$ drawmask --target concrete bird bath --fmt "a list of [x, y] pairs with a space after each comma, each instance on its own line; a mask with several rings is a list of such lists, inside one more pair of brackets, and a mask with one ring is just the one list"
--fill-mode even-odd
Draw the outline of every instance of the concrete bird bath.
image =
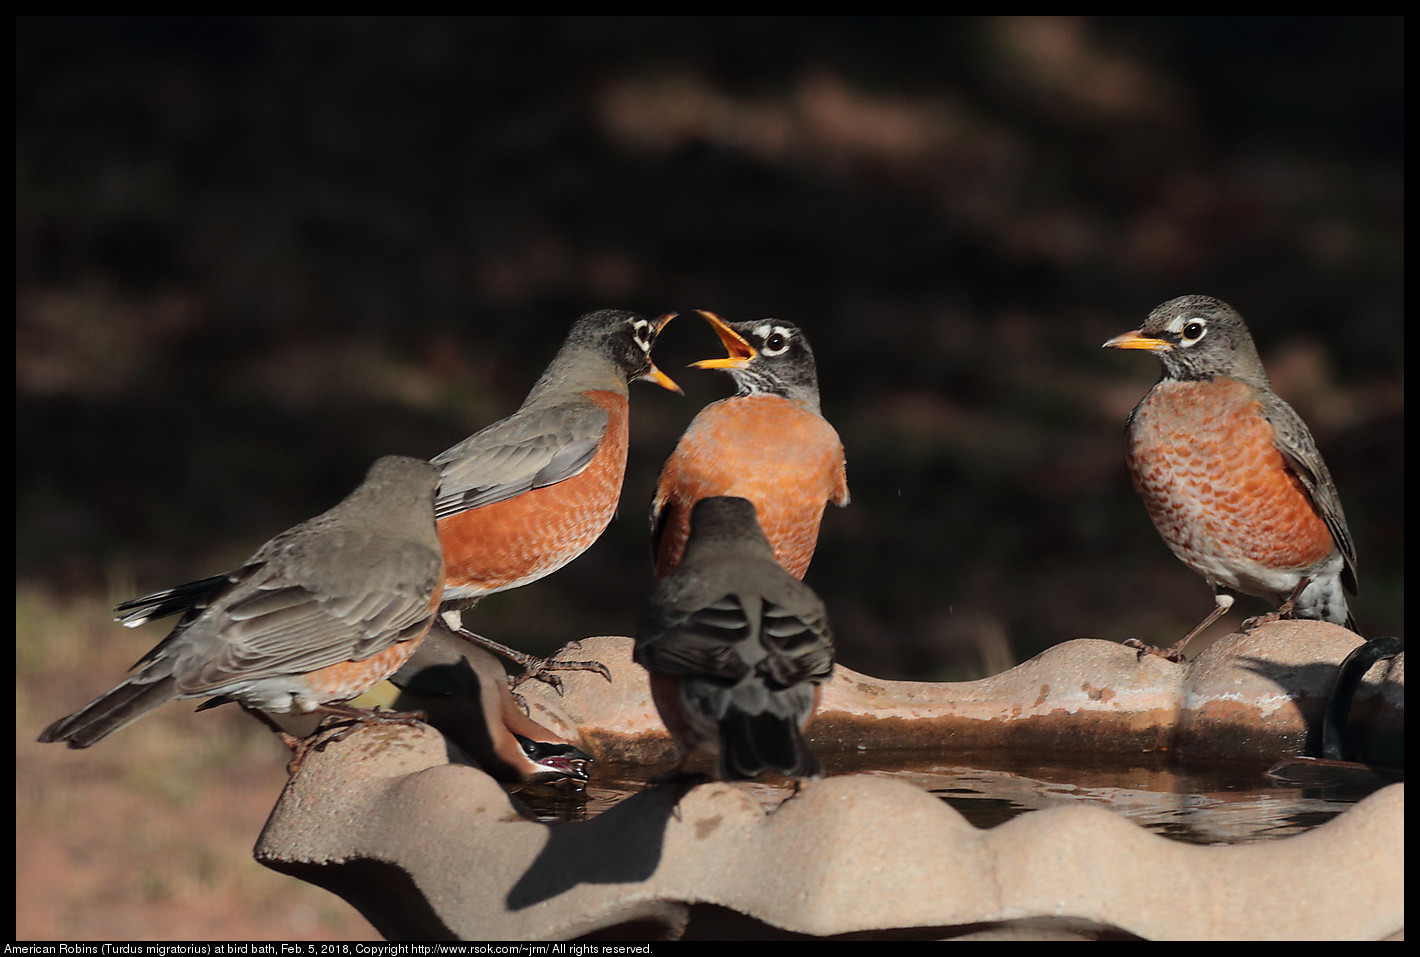
[[[983, 831], [925, 788], [927, 777], [890, 773], [923, 756], [1011, 755], [1017, 773], [1028, 773], [1032, 755], [1084, 768], [1140, 758], [1256, 767], [1313, 750], [1335, 668], [1360, 639], [1335, 625], [1285, 620], [1222, 639], [1185, 665], [1145, 658], [1115, 643], [1082, 639], [1063, 643], [1004, 673], [972, 682], [887, 682], [838, 667], [808, 737], [831, 773], [798, 789], [716, 783], [649, 786], [585, 821], [539, 822], [523, 800], [459, 757], [432, 727], [368, 727], [309, 755], [280, 798], [255, 849], [262, 863], [339, 893], [390, 939], [963, 938], [1377, 938], [1404, 937], [1404, 784], [1388, 784], [1322, 826], [1282, 839], [1207, 847], [1170, 840], [1100, 806], [1045, 806]], [[593, 754], [601, 766], [669, 767], [673, 752], [627, 638], [587, 638], [579, 655], [607, 663], [614, 681], [583, 673], [566, 674], [566, 695], [525, 684], [532, 716]], [[1372, 668], [1351, 712], [1365, 726], [1367, 751], [1378, 763], [1403, 763], [1404, 654]], [[855, 764], [873, 772], [832, 773]]]

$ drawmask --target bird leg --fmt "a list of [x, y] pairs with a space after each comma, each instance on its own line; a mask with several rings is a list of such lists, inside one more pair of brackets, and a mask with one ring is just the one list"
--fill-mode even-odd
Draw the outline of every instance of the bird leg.
[[379, 709], [363, 709], [340, 703], [323, 704], [317, 710], [330, 715], [308, 738], [298, 739], [293, 749], [293, 756], [287, 767], [288, 774], [294, 775], [311, 750], [323, 751], [326, 746], [342, 740], [359, 728], [382, 724], [395, 724], [413, 727], [427, 722], [427, 715], [421, 711], [398, 711]]
[[428, 715], [422, 711], [396, 711], [377, 707], [373, 709], [364, 709], [341, 703], [333, 703], [320, 706], [319, 710], [334, 718], [334, 724], [328, 720], [322, 723], [322, 729], [343, 723], [348, 725], [326, 739], [326, 743], [331, 743], [341, 740], [359, 727], [380, 724], [395, 724], [413, 727], [428, 722]]
[[[329, 720], [325, 721], [308, 737], [302, 738], [288, 732], [264, 711], [241, 703], [243, 710], [265, 724], [293, 754], [287, 766], [288, 774], [295, 775], [310, 750], [322, 750], [329, 744], [342, 739], [363, 725], [388, 723], [411, 726], [427, 722], [427, 715], [421, 711], [401, 712], [381, 709], [367, 710], [340, 703], [324, 704], [315, 709], [335, 718], [334, 726]], [[335, 729], [339, 723], [346, 726]]]
[[457, 634], [467, 640], [520, 665], [524, 670], [523, 674], [510, 678], [510, 687], [514, 689], [530, 679], [540, 680], [552, 686], [561, 695], [565, 692], [561, 679], [550, 672], [561, 670], [592, 671], [599, 674], [608, 681], [612, 680], [610, 670], [600, 662], [588, 660], [563, 660], [559, 657], [570, 649], [579, 648], [581, 643], [574, 641], [548, 657], [538, 657], [522, 652], [463, 628], [460, 613], [455, 610], [444, 614], [445, 624]]
[[1250, 633], [1258, 627], [1280, 620], [1288, 620], [1294, 618], [1295, 606], [1303, 591], [1315, 580], [1310, 577], [1302, 577], [1287, 598], [1274, 610], [1263, 615], [1250, 618], [1243, 622], [1241, 627], [1244, 632]]
[[524, 661], [520, 662], [524, 667], [524, 673], [511, 679], [510, 686], [515, 689], [528, 680], [535, 679], [550, 684], [560, 695], [564, 694], [563, 684], [560, 678], [551, 672], [560, 670], [569, 671], [591, 671], [600, 675], [610, 683], [612, 679], [611, 672], [603, 663], [592, 660], [564, 660], [560, 656], [571, 650], [580, 649], [580, 642], [574, 640], [548, 657], [540, 658], [526, 655]]
[[[293, 752], [297, 751], [302, 739], [286, 731], [272, 718], [266, 712], [248, 705], [244, 702], [239, 702], [240, 707], [248, 714], [267, 726], [279, 740]], [[215, 698], [201, 705], [197, 710], [202, 710], [214, 706]]]
[[1166, 648], [1148, 645], [1136, 638], [1127, 639], [1121, 644], [1138, 650], [1138, 657], [1141, 661], [1145, 655], [1155, 655], [1176, 663], [1186, 661], [1182, 650], [1193, 638], [1206, 629], [1231, 608], [1236, 598], [1232, 594], [1222, 591], [1215, 591], [1215, 607], [1204, 619], [1175, 644]]

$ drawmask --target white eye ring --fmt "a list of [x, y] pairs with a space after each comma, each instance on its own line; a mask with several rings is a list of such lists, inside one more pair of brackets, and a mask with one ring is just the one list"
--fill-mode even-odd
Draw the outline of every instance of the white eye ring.
[[643, 319], [637, 319], [632, 322], [633, 330], [633, 336], [640, 347], [649, 354], [651, 343], [651, 323]]
[[1205, 336], [1208, 328], [1205, 320], [1197, 317], [1190, 317], [1181, 320], [1179, 333], [1182, 345], [1189, 346], [1195, 344]]
[[792, 337], [791, 331], [785, 327], [766, 324], [755, 329], [755, 335], [762, 340], [763, 346], [760, 351], [762, 355], [770, 357], [781, 355], [788, 351]]

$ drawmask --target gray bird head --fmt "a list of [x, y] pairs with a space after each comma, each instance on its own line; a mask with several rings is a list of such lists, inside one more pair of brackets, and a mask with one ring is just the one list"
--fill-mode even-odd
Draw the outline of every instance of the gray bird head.
[[559, 351], [529, 394], [528, 401], [545, 393], [565, 388], [603, 387], [614, 384], [621, 390], [631, 381], [650, 381], [670, 391], [681, 393], [680, 387], [654, 364], [650, 353], [660, 332], [676, 314], [667, 314], [651, 320], [632, 312], [620, 310], [601, 310], [582, 315], [573, 325]]
[[1165, 377], [1183, 381], [1198, 381], [1220, 376], [1233, 377], [1260, 387], [1269, 383], [1250, 334], [1239, 313], [1226, 303], [1208, 296], [1192, 295], [1176, 298], [1155, 308], [1138, 330], [1117, 336], [1102, 344], [1106, 348], [1149, 350], [1161, 359]]
[[794, 323], [777, 319], [762, 319], [739, 322], [726, 322], [712, 312], [696, 310], [714, 329], [728, 353], [726, 357], [690, 363], [692, 368], [721, 369], [730, 372], [740, 395], [766, 394], [780, 396], [798, 402], [816, 412], [821, 408], [814, 355], [804, 334]]
[[683, 562], [694, 559], [693, 552], [710, 553], [729, 548], [749, 554], [757, 553], [773, 560], [773, 550], [759, 524], [754, 504], [745, 498], [730, 496], [716, 496], [699, 499], [693, 506], [690, 518], [690, 533]]
[[434, 496], [440, 481], [440, 470], [428, 461], [402, 456], [389, 455], [379, 458], [370, 466], [362, 483], [334, 508], [304, 524], [314, 527], [326, 525], [335, 518], [362, 520], [379, 515], [379, 526], [432, 546], [438, 552], [439, 546], [433, 511]]

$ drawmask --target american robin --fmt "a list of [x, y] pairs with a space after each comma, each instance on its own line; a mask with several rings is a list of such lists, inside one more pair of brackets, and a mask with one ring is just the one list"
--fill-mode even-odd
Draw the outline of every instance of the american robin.
[[[418, 647], [396, 672], [346, 703], [351, 707], [424, 715], [425, 722], [441, 732], [495, 779], [509, 783], [586, 782], [592, 757], [525, 715], [511, 696], [502, 666], [490, 653], [452, 633], [441, 619], [436, 618]], [[229, 578], [220, 575], [121, 603], [119, 621], [131, 627], [199, 606]], [[315, 731], [316, 723], [293, 716], [267, 722], [288, 735], [303, 737]]]
[[414, 655], [394, 674], [351, 703], [358, 706], [380, 706], [400, 712], [418, 712], [495, 779], [509, 783], [587, 782], [590, 756], [526, 715], [514, 700], [502, 665], [492, 654], [454, 634], [442, 621], [436, 621]]
[[1130, 414], [1127, 425], [1127, 462], [1133, 481], [1158, 531], [1178, 558], [1205, 578], [1214, 591], [1216, 604], [1211, 613], [1175, 645], [1161, 650], [1133, 639], [1125, 643], [1179, 662], [1185, 644], [1231, 607], [1235, 591], [1263, 598], [1279, 608], [1277, 614], [1330, 621], [1354, 629], [1343, 590], [1356, 593], [1356, 555], [1336, 489], [1308, 428], [1294, 410], [1274, 393], [1242, 317], [1225, 302], [1205, 296], [1184, 296], [1154, 308], [1140, 329], [1111, 338], [1103, 347], [1150, 350], [1162, 360], [1163, 376]]
[[362, 484], [334, 508], [271, 539], [236, 571], [131, 602], [133, 623], [180, 611], [184, 612], [171, 633], [133, 666], [138, 672], [87, 706], [45, 728], [40, 742], [66, 741], [73, 748], [85, 748], [163, 704], [180, 698], [211, 697], [214, 704], [231, 699], [256, 712], [328, 712], [351, 715], [340, 703], [355, 697], [393, 673], [413, 654], [434, 620], [443, 585], [443, 566], [432, 508], [440, 474], [427, 462], [390, 455], [373, 463]]
[[658, 582], [643, 611], [635, 639], [633, 659], [648, 669], [654, 703], [678, 747], [677, 773], [696, 752], [718, 755], [716, 774], [724, 780], [751, 779], [770, 769], [794, 777], [819, 776], [822, 767], [801, 736], [818, 704], [821, 683], [831, 676], [834, 653], [826, 610], [816, 593], [779, 566], [750, 501], [739, 497], [712, 497], [699, 500], [692, 508], [690, 537], [677, 569]]
[[516, 412], [473, 435], [431, 460], [443, 473], [435, 508], [448, 573], [442, 614], [453, 630], [524, 666], [526, 677], [545, 677], [551, 669], [605, 669], [597, 663], [539, 659], [463, 630], [460, 614], [484, 596], [525, 585], [558, 570], [588, 548], [608, 526], [618, 504], [628, 453], [628, 384], [645, 379], [677, 393], [681, 389], [652, 362], [650, 353], [657, 336], [673, 314], [650, 321], [629, 311], [603, 310], [579, 317], [551, 363]]
[[755, 504], [762, 527], [781, 565], [802, 580], [814, 553], [826, 503], [849, 504], [843, 446], [836, 431], [821, 415], [815, 361], [806, 336], [796, 325], [776, 318], [730, 323], [703, 309], [700, 314], [714, 328], [729, 355], [692, 363], [693, 368], [728, 370], [736, 385], [738, 394], [708, 405], [694, 418], [661, 471], [651, 509], [652, 545], [656, 577], [664, 577], [676, 567], [687, 541], [690, 509], [698, 499], [713, 496], [742, 496]]

